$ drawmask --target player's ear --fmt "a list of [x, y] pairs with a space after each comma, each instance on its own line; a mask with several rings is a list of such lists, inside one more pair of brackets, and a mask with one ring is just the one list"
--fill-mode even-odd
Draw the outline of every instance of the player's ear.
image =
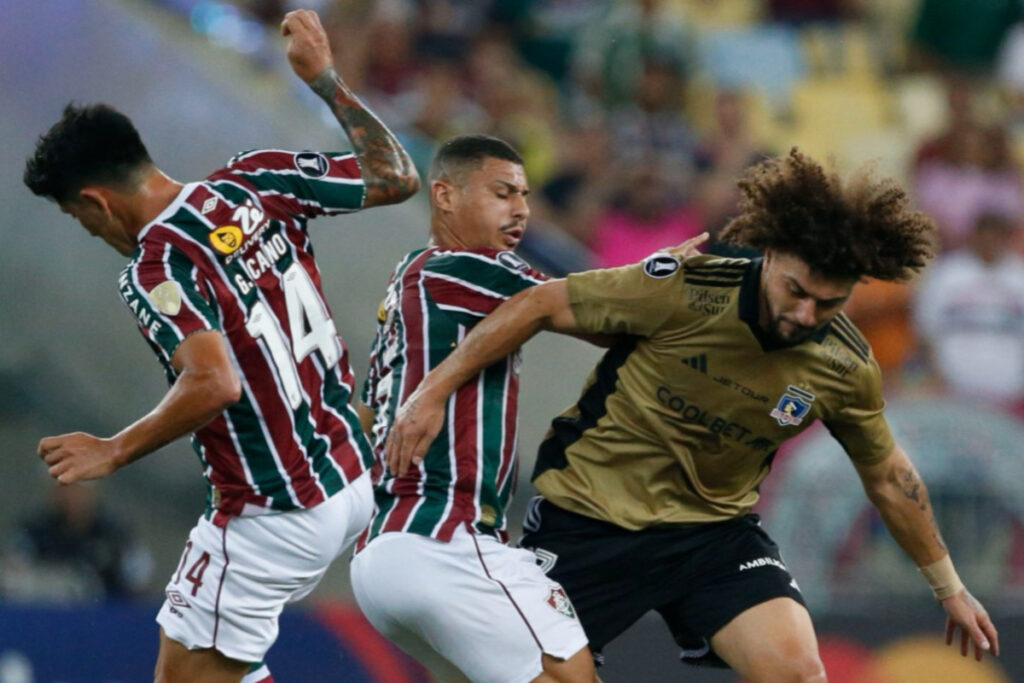
[[102, 211], [106, 216], [112, 213], [108, 196], [106, 192], [102, 188], [91, 186], [79, 190], [78, 201], [88, 206], [91, 206]]
[[454, 209], [453, 202], [456, 188], [448, 182], [439, 179], [432, 182], [430, 188], [430, 198], [433, 205], [440, 210], [450, 212]]

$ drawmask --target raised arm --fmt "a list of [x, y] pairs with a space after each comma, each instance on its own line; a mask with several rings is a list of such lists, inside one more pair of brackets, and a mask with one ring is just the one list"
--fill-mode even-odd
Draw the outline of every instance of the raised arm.
[[171, 361], [179, 374], [175, 382], [158, 405], [149, 413], [110, 438], [101, 438], [79, 432], [43, 438], [38, 447], [38, 454], [49, 467], [49, 474], [63, 484], [103, 477], [172, 441], [205, 425], [238, 400], [241, 392], [240, 383], [221, 333], [217, 331], [203, 331], [190, 335], [175, 350]]
[[396, 474], [404, 474], [411, 463], [419, 463], [442, 426], [447, 398], [458, 388], [485, 368], [512, 353], [539, 331], [543, 329], [569, 334], [581, 333], [570, 306], [566, 282], [560, 278], [527, 289], [510, 298], [474, 327], [453, 352], [440, 364], [428, 373], [421, 383], [400, 408], [391, 427], [386, 445], [385, 456], [390, 470]]
[[288, 41], [287, 54], [293, 70], [318, 95], [326, 102], [350, 139], [355, 154], [359, 161], [366, 188], [365, 207], [401, 202], [416, 193], [420, 186], [419, 176], [410, 157], [394, 135], [350, 90], [333, 68], [333, 57], [326, 33], [316, 12], [309, 10], [297, 10], [288, 13], [282, 22], [281, 31]]
[[984, 650], [999, 654], [998, 633], [984, 608], [964, 587], [956, 573], [936, 523], [926, 487], [903, 448], [896, 446], [889, 457], [878, 463], [870, 465], [855, 465], [868, 497], [877, 509], [892, 536], [915, 562], [931, 585], [933, 592], [947, 613], [946, 642], [951, 643], [957, 628], [961, 629], [961, 654], [967, 656], [969, 640], [974, 642], [976, 659], [980, 660]]

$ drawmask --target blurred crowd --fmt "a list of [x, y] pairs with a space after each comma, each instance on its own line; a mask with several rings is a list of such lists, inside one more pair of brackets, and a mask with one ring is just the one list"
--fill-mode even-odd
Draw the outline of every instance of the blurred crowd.
[[[878, 173], [896, 178], [937, 222], [941, 241], [938, 257], [922, 277], [908, 284], [873, 282], [857, 289], [846, 310], [869, 339], [893, 397], [952, 396], [1024, 420], [1024, 3], [1017, 0], [459, 0], [160, 0], [188, 12], [195, 31], [212, 34], [217, 20], [232, 12], [265, 33], [275, 32], [285, 12], [300, 6], [315, 8], [325, 20], [343, 77], [401, 137], [423, 173], [439, 141], [456, 134], [483, 131], [506, 139], [522, 152], [532, 191], [530, 229], [520, 249], [528, 260], [551, 275], [628, 263], [707, 230], [715, 253], [738, 254], [713, 238], [737, 211], [737, 177], [758, 160], [798, 147], [818, 159], [832, 156], [842, 172], [872, 160]], [[129, 597], [145, 590], [150, 573], [148, 554], [99, 512], [88, 490], [59, 491], [50, 508], [25, 521], [0, 552], [0, 596], [38, 597], [43, 588], [66, 595]], [[1015, 521], [1011, 555], [1010, 566], [1024, 568], [1024, 526]], [[253, 67], [266, 69], [271, 60], [253, 50]], [[78, 559], [57, 558], [58, 549]]]
[[[750, 164], [796, 145], [816, 157], [834, 156], [842, 171], [869, 160], [906, 185], [917, 205], [938, 221], [942, 252], [925, 277], [909, 285], [874, 283], [859, 290], [848, 311], [870, 340], [893, 392], [952, 393], [1024, 414], [1024, 244], [1020, 230], [1024, 209], [1021, 173], [1024, 147], [1024, 7], [1020, 0], [591, 0], [322, 0], [316, 4], [328, 25], [343, 76], [389, 123], [402, 131], [419, 167], [425, 168], [438, 141], [458, 133], [485, 132], [505, 138], [522, 151], [533, 191], [531, 229], [522, 247], [525, 256], [551, 274], [628, 263], [708, 229], [713, 237], [737, 210], [737, 179]], [[236, 0], [235, 6], [273, 28], [295, 3], [290, 0]], [[712, 251], [734, 253], [723, 245], [712, 244]]]

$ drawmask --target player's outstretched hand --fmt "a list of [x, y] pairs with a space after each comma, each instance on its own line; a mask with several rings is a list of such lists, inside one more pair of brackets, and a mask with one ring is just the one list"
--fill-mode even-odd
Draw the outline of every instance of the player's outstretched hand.
[[974, 656], [977, 661], [981, 661], [984, 652], [989, 651], [998, 657], [999, 651], [998, 633], [983, 606], [965, 589], [941, 602], [947, 614], [946, 643], [951, 645], [959, 628], [960, 632], [960, 650], [962, 656], [968, 656], [970, 641], [974, 643]]
[[693, 237], [674, 247], [667, 249], [667, 253], [680, 257], [685, 257], [697, 255], [701, 253], [699, 247], [706, 243], [710, 239], [710, 234], [705, 231], [698, 235]]
[[304, 82], [310, 83], [326, 69], [333, 66], [333, 57], [326, 33], [316, 12], [311, 10], [296, 10], [288, 13], [282, 21], [281, 32], [287, 39], [287, 55], [293, 70]]
[[395, 475], [404, 475], [411, 464], [418, 466], [443, 425], [445, 412], [444, 401], [434, 401], [418, 392], [413, 393], [397, 412], [395, 420], [391, 427], [385, 446], [385, 460], [391, 473]]
[[69, 484], [79, 481], [101, 478], [111, 473], [116, 469], [113, 444], [110, 440], [98, 438], [82, 432], [42, 438], [36, 452], [49, 467], [48, 473], [62, 484]]

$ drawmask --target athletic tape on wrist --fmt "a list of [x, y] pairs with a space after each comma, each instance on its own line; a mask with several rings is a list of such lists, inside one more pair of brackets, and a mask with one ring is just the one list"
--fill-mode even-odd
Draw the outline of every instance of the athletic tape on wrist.
[[959, 593], [964, 587], [952, 563], [950, 556], [947, 555], [941, 559], [924, 567], [919, 567], [919, 571], [923, 574], [931, 587], [935, 598], [940, 601]]

